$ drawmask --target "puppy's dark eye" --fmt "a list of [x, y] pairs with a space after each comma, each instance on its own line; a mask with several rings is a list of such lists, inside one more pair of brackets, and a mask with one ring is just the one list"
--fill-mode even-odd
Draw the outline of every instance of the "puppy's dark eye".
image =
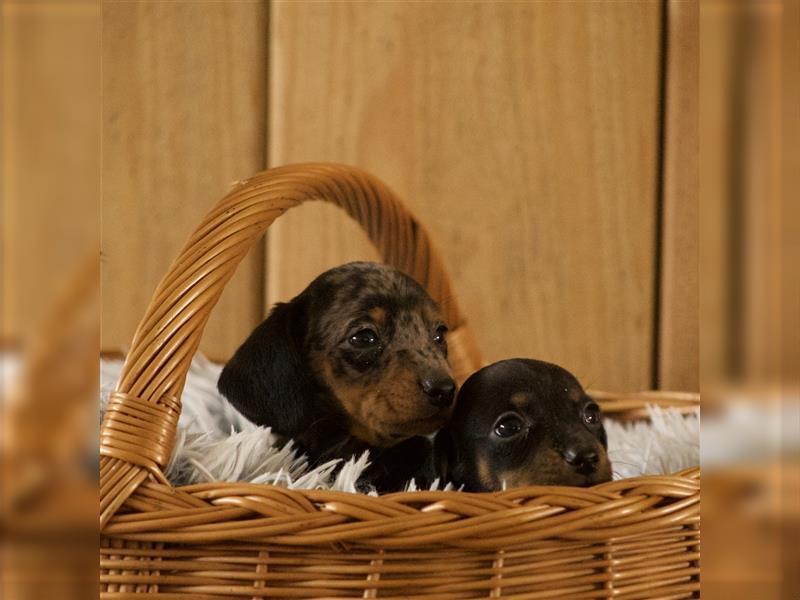
[[600, 410], [597, 404], [591, 403], [584, 408], [583, 413], [583, 419], [586, 424], [591, 425], [595, 425], [600, 423], [601, 419], [601, 415]]
[[442, 346], [446, 341], [446, 334], [449, 329], [445, 326], [441, 326], [437, 328], [437, 329], [435, 334], [433, 338], [434, 342]]
[[498, 437], [505, 438], [510, 438], [520, 433], [524, 429], [524, 424], [521, 418], [515, 413], [506, 413], [497, 420], [494, 427], [494, 432]]
[[377, 333], [373, 330], [368, 328], [365, 328], [350, 336], [349, 341], [352, 346], [361, 349], [368, 348], [375, 345], [378, 341]]

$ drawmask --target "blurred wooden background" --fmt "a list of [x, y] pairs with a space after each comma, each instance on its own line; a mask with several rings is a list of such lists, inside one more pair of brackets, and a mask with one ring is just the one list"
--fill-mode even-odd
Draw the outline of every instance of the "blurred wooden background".
[[[486, 360], [525, 355], [557, 362], [574, 371], [587, 386], [622, 391], [657, 387], [692, 390], [698, 389], [697, 250], [697, 3], [648, 0], [603, 3], [554, 1], [523, 3], [108, 2], [103, 5], [103, 349], [125, 348], [156, 284], [195, 224], [233, 182], [267, 166], [314, 159], [358, 164], [386, 180], [426, 223], [444, 254]], [[318, 272], [343, 261], [376, 256], [359, 230], [334, 208], [315, 204], [301, 207], [279, 220], [229, 285], [208, 326], [202, 349], [213, 358], [224, 359], [265, 315], [271, 303], [296, 295]]]

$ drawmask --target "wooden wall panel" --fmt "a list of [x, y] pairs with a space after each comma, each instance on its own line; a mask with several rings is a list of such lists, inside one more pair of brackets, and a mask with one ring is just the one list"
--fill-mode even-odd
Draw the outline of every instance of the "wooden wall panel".
[[[265, 2], [176, 2], [105, 2], [103, 10], [103, 142], [104, 146], [103, 215], [103, 348], [117, 349], [129, 342], [153, 290], [189, 234], [212, 204], [228, 190], [231, 183], [263, 168], [265, 161], [267, 6]], [[228, 285], [206, 329], [201, 348], [213, 357], [227, 358], [262, 316], [263, 253], [254, 251], [245, 261]]]
[[0, 344], [17, 346], [41, 326], [41, 320], [50, 312], [53, 298], [91, 251], [97, 251], [100, 184], [100, 61], [97, 54], [100, 44], [100, 6], [98, 2], [40, 3], [5, 0], [0, 6], [0, 59], [2, 63], [2, 82], [0, 92], [2, 149], [0, 241]]
[[[332, 160], [358, 164], [386, 180], [422, 218], [443, 250], [460, 297], [487, 360], [527, 355], [563, 363], [590, 386], [628, 391], [651, 386], [660, 36], [660, 2], [576, 3], [555, 1], [523, 3], [346, 3], [276, 2], [273, 7], [270, 38], [270, 108], [268, 158], [271, 165], [308, 160]], [[359, 233], [334, 209], [311, 204], [290, 212], [271, 228], [268, 237], [267, 301], [291, 298], [320, 271], [346, 260], [374, 256]]]
[[699, 7], [695, 0], [668, 0], [668, 34], [666, 74], [664, 157], [663, 224], [662, 251], [658, 382], [660, 388], [699, 391], [699, 327], [698, 202], [699, 190], [698, 103]]
[[[796, 200], [800, 193], [800, 78], [796, 77], [800, 70], [800, 2], [783, 6], [781, 38], [782, 48], [781, 65], [782, 73], [781, 116], [782, 130], [780, 135], [782, 171], [781, 186], [781, 254], [782, 260], [783, 306], [781, 311], [782, 381], [794, 382], [796, 387], [800, 387], [800, 310], [792, 310], [800, 305], [800, 278], [792, 275], [800, 261], [800, 247], [797, 243], [797, 225], [800, 221], [800, 204]], [[797, 558], [799, 550], [795, 547], [795, 552], [786, 556], [790, 559]], [[800, 573], [793, 583], [800, 586]]]
[[793, 22], [787, 15], [797, 14], [795, 7], [777, 1], [758, 3], [729, 2], [702, 4], [701, 82], [700, 87], [701, 144], [700, 151], [702, 202], [700, 206], [701, 237], [700, 268], [704, 280], [700, 290], [701, 362], [705, 389], [741, 381], [753, 386], [781, 381], [782, 345], [798, 306], [790, 304], [782, 306], [783, 267], [796, 270], [795, 264], [782, 262], [781, 251], [796, 242], [796, 236], [786, 232], [788, 214], [781, 201], [782, 140], [790, 129], [781, 120], [784, 60], [781, 56], [782, 39]]

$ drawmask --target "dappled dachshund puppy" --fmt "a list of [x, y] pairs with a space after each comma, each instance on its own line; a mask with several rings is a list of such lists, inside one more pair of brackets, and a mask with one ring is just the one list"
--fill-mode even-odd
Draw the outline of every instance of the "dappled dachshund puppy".
[[276, 305], [267, 319], [255, 329], [223, 369], [218, 384], [219, 391], [251, 422], [271, 427], [274, 433], [294, 440], [314, 465], [333, 458], [348, 458], [369, 448], [372, 465], [365, 474], [366, 484], [382, 491], [400, 489], [429, 451], [424, 436], [438, 430], [450, 416], [456, 388], [447, 359], [446, 327], [436, 303], [416, 281], [394, 268], [376, 263], [354, 262], [326, 271], [290, 302]]
[[437, 434], [435, 444], [436, 463], [442, 479], [464, 487], [464, 491], [490, 491], [529, 485], [589, 486], [611, 479], [611, 466], [606, 452], [607, 440], [599, 407], [585, 392], [574, 376], [564, 369], [553, 364], [529, 359], [511, 359], [495, 363], [474, 373], [462, 386], [453, 415], [448, 425]]

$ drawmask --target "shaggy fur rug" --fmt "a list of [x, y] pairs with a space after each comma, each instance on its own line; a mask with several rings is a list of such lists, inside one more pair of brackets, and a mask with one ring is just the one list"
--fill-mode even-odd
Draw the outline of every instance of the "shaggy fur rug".
[[[281, 485], [291, 488], [323, 488], [355, 492], [355, 483], [370, 460], [367, 453], [348, 461], [338, 470], [339, 460], [310, 469], [304, 456], [298, 453], [291, 442], [280, 447], [268, 428], [259, 427], [248, 421], [227, 403], [217, 392], [216, 383], [221, 367], [198, 355], [192, 363], [182, 398], [182, 408], [175, 447], [165, 473], [169, 480], [176, 485], [213, 481], [243, 481]], [[667, 474], [699, 464], [699, 410], [685, 417], [674, 410], [649, 407], [650, 421], [623, 424], [607, 419], [605, 423], [609, 444], [609, 454], [616, 479], [648, 474]], [[101, 414], [109, 393], [113, 390], [122, 367], [122, 361], [101, 360]], [[435, 482], [433, 488], [452, 489], [446, 482]], [[407, 489], [417, 489], [411, 480]]]

